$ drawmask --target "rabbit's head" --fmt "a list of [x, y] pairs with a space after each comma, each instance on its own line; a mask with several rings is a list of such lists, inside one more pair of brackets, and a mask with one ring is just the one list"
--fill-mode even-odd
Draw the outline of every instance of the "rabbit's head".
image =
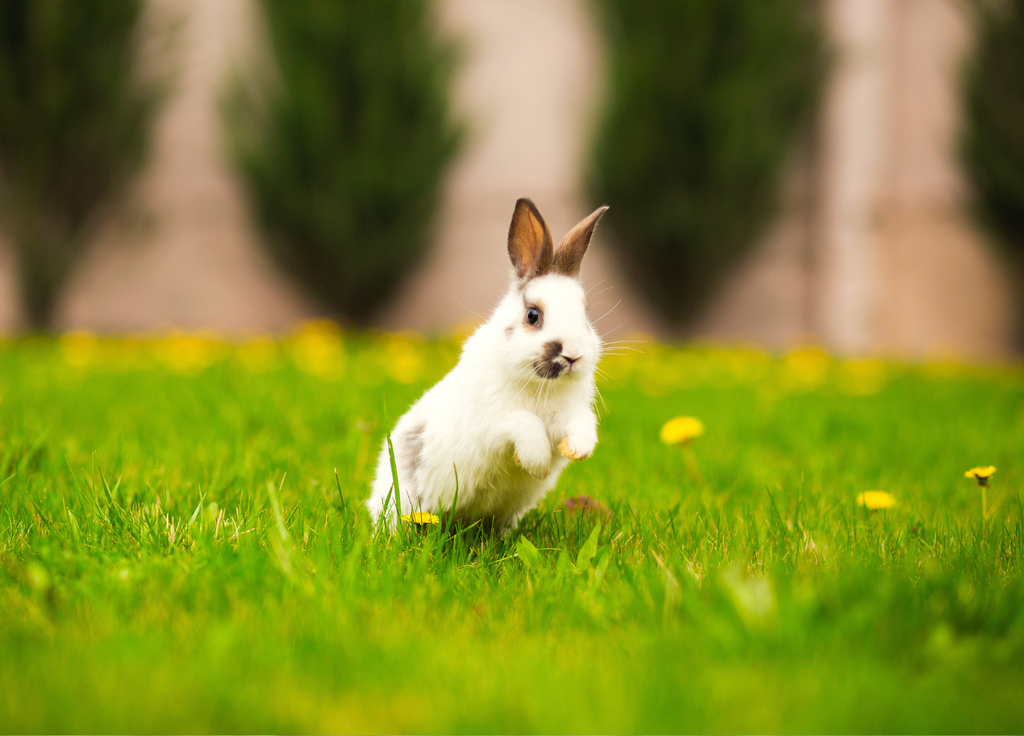
[[608, 207], [601, 207], [579, 223], [554, 248], [549, 230], [534, 204], [528, 199], [519, 199], [516, 204], [508, 236], [508, 251], [512, 265], [512, 281], [510, 289], [492, 318], [503, 331], [503, 361], [516, 375], [533, 380], [573, 381], [592, 375], [600, 356], [601, 342], [587, 316], [585, 294], [579, 279], [580, 265], [597, 223]]

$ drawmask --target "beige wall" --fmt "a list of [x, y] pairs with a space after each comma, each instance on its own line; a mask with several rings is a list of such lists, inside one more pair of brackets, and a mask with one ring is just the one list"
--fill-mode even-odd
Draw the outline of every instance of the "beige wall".
[[955, 156], [959, 122], [958, 84], [963, 54], [969, 49], [970, 29], [964, 5], [954, 0], [827, 0], [826, 21], [832, 39], [833, 65], [817, 137], [794, 159], [780, 216], [763, 240], [727, 280], [698, 326], [701, 333], [725, 339], [749, 339], [775, 346], [814, 340], [840, 353], [933, 356], [1007, 357], [1014, 342], [1013, 301], [1009, 284], [993, 248], [981, 236], [967, 212], [968, 188]]
[[[958, 63], [969, 42], [969, 28], [956, 0], [827, 0], [827, 19], [835, 47], [835, 63], [817, 138], [793, 157], [780, 216], [713, 298], [690, 335], [732, 342], [758, 342], [777, 349], [816, 340], [842, 353], [953, 354], [981, 357], [1005, 355], [1012, 340], [1011, 301], [997, 262], [964, 213], [965, 183], [955, 161]], [[400, 296], [378, 319], [382, 327], [436, 331], [478, 320], [490, 310], [507, 280], [504, 238], [515, 198], [532, 196], [557, 237], [588, 212], [579, 181], [603, 79], [600, 45], [587, 0], [438, 0], [442, 31], [462, 41], [466, 53], [456, 86], [456, 107], [469, 129], [468, 145], [449, 178], [435, 248]], [[176, 13], [183, 19], [179, 87], [158, 123], [156, 154], [124, 217], [105, 226], [58, 310], [60, 327], [131, 331], [170, 325], [238, 332], [285, 330], [317, 312], [266, 260], [249, 219], [241, 191], [225, 159], [217, 102], [227, 73], [251, 59], [263, 40], [252, 0], [151, 0], [154, 9]], [[610, 337], [645, 331], [670, 336], [619, 276], [600, 230], [583, 269], [596, 318], [612, 310], [598, 325]], [[0, 253], [0, 330], [16, 323], [10, 258]]]
[[950, 353], [985, 357], [1005, 354], [1013, 341], [1012, 300], [997, 258], [970, 222], [966, 205], [967, 185], [955, 159], [959, 116], [957, 81], [971, 35], [964, 5], [952, 0], [830, 0], [829, 22], [836, 43], [837, 67], [826, 101], [821, 156], [821, 225], [817, 244], [817, 332], [838, 349], [854, 352], [873, 351], [921, 354]]
[[228, 168], [218, 106], [227, 75], [252, 52], [252, 39], [260, 37], [253, 4], [247, 0], [152, 0], [152, 10], [181, 19], [176, 90], [156, 124], [154, 156], [124, 217], [107, 224], [97, 236], [95, 246], [71, 283], [57, 313], [60, 327], [120, 332], [179, 327], [187, 329], [207, 328], [234, 333], [284, 330], [315, 313], [299, 294], [272, 266], [259, 248], [238, 181]]

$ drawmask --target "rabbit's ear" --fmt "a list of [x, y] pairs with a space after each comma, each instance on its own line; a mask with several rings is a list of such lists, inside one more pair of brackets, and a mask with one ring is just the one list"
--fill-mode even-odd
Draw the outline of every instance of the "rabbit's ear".
[[554, 254], [553, 272], [558, 274], [577, 278], [579, 275], [582, 259], [590, 243], [594, 231], [599, 220], [609, 207], [603, 205], [580, 222], [561, 240]]
[[549, 230], [539, 212], [531, 200], [522, 197], [517, 202], [510, 226], [508, 237], [508, 253], [518, 279], [523, 280], [550, 273], [553, 262], [553, 251], [552, 240]]

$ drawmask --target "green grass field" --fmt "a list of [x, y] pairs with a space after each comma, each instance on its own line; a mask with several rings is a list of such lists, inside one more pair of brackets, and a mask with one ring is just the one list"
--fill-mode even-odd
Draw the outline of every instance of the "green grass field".
[[[812, 349], [774, 358], [755, 351], [640, 346], [603, 362], [600, 444], [592, 460], [572, 465], [542, 507], [505, 538], [409, 528], [398, 540], [375, 534], [361, 505], [383, 433], [383, 397], [393, 419], [456, 361], [456, 341], [423, 343], [404, 336], [349, 336], [316, 325], [291, 339], [230, 345], [192, 335], [156, 340], [96, 340], [86, 334], [0, 343], [0, 726], [5, 732], [693, 732], [1021, 732], [1024, 728], [1024, 532], [1020, 494], [1024, 453], [1024, 370], [838, 361]], [[699, 417], [707, 432], [683, 449], [659, 442], [660, 426], [678, 414]], [[898, 500], [890, 510], [871, 513], [855, 504], [859, 492], [884, 489]], [[561, 501], [583, 493], [602, 501], [612, 514], [568, 514]], [[982, 520], [981, 490], [963, 472], [989, 463], [996, 466]]]

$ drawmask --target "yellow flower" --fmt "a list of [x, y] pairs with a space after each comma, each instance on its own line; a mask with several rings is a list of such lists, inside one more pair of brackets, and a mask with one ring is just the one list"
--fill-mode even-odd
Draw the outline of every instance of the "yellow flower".
[[788, 388], [808, 390], [815, 388], [823, 383], [827, 379], [832, 360], [830, 355], [823, 349], [816, 347], [809, 347], [791, 351], [786, 357], [782, 364], [782, 381]]
[[965, 472], [965, 477], [972, 478], [978, 481], [978, 485], [984, 486], [988, 486], [988, 479], [998, 470], [993, 466], [979, 466]]
[[884, 491], [878, 490], [864, 492], [859, 494], [856, 500], [857, 504], [872, 511], [890, 508], [896, 504], [896, 499], [890, 494]]
[[419, 525], [435, 525], [439, 524], [439, 517], [436, 515], [424, 512], [415, 512], [404, 516], [403, 515], [402, 520]]
[[285, 344], [298, 368], [307, 373], [327, 381], [338, 381], [345, 373], [346, 356], [341, 328], [335, 323], [329, 320], [305, 322]]
[[388, 375], [398, 383], [411, 383], [419, 379], [423, 363], [423, 339], [413, 333], [396, 333], [387, 336], [382, 342], [381, 349], [379, 355], [381, 363]]
[[59, 340], [61, 352], [66, 362], [75, 367], [86, 367], [95, 361], [96, 356], [99, 345], [99, 340], [94, 334], [84, 331], [76, 331], [63, 334]]
[[986, 491], [989, 484], [989, 479], [996, 471], [996, 466], [979, 466], [965, 472], [965, 477], [974, 478], [979, 486], [982, 490], [982, 512], [983, 526], [988, 517]]
[[660, 434], [661, 441], [666, 444], [685, 444], [700, 436], [704, 433], [704, 425], [698, 418], [682, 416], [671, 419], [662, 427]]
[[221, 357], [226, 349], [224, 343], [217, 334], [211, 331], [202, 331], [191, 333], [175, 330], [164, 338], [154, 341], [153, 346], [154, 355], [174, 372], [186, 375], [194, 375], [199, 373]]

